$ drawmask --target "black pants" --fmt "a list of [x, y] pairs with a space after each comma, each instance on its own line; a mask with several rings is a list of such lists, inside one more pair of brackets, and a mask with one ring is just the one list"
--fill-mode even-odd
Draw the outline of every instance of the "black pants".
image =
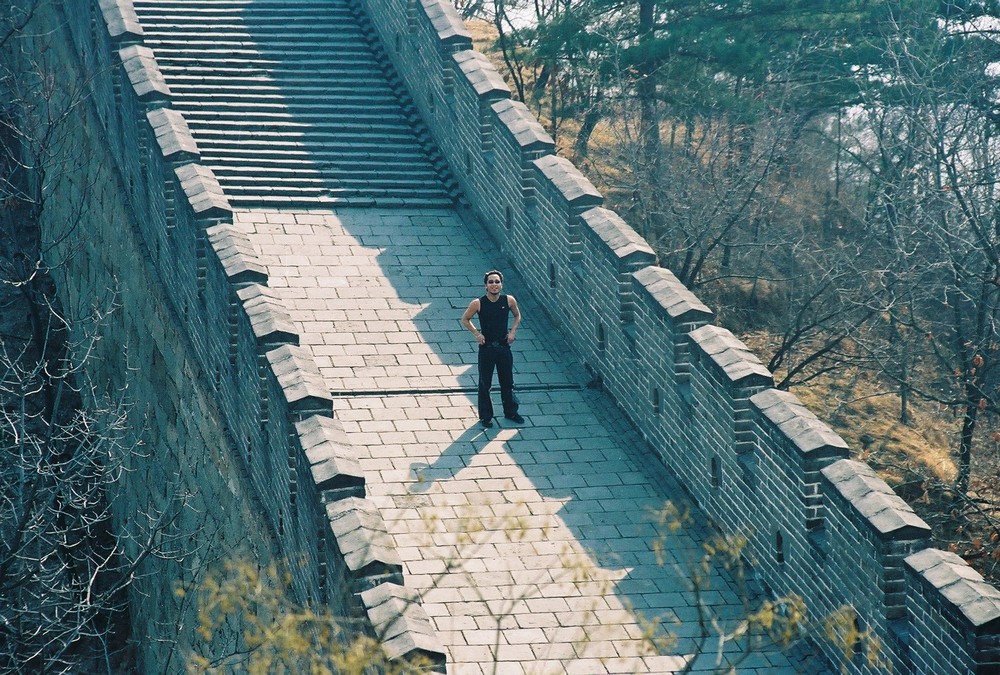
[[498, 343], [489, 343], [479, 347], [478, 362], [479, 381], [478, 390], [478, 411], [480, 420], [491, 420], [494, 416], [493, 404], [490, 395], [494, 369], [496, 369], [499, 382], [504, 415], [509, 416], [515, 415], [519, 407], [513, 391], [513, 362], [512, 353], [509, 345]]

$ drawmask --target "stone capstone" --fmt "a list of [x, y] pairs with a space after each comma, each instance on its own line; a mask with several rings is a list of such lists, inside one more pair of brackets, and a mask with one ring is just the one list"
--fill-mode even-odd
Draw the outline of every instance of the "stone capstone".
[[861, 516], [869, 521], [881, 537], [891, 536], [896, 539], [923, 539], [930, 536], [930, 528], [912, 509], [906, 502], [893, 492], [891, 488], [867, 464], [847, 459], [842, 459], [822, 469], [822, 473], [842, 497], [855, 507]]
[[941, 593], [969, 622], [972, 626], [978, 628], [1000, 621], [1000, 590], [985, 581], [981, 575], [967, 564], [961, 557], [953, 553], [932, 548], [928, 548], [908, 556], [904, 561], [906, 565], [922, 578], [924, 582]]
[[170, 98], [171, 92], [156, 61], [152, 50], [142, 45], [129, 45], [119, 50], [119, 56], [128, 77], [139, 100], [146, 102], [153, 100], [165, 100]]
[[694, 330], [690, 334], [692, 340], [724, 373], [733, 384], [772, 383], [772, 375], [756, 356], [747, 348], [745, 344], [726, 329], [712, 325], [707, 325]]
[[315, 485], [321, 494], [335, 491], [338, 497], [346, 496], [365, 497], [365, 480], [355, 448], [349, 441], [346, 432], [340, 422], [332, 418], [321, 416], [311, 416], [295, 424], [300, 442], [308, 460]]
[[431, 662], [431, 672], [445, 672], [446, 654], [443, 645], [437, 636], [416, 592], [394, 583], [384, 583], [359, 594], [377, 636], [390, 660], [396, 661], [419, 655]]
[[401, 583], [402, 575], [402, 562], [387, 531], [385, 523], [375, 505], [369, 500], [357, 497], [349, 497], [326, 505], [326, 512], [330, 527], [349, 570], [357, 577], [367, 576], [367, 572], [378, 575], [389, 575]]
[[281, 344], [298, 345], [299, 337], [283, 301], [273, 289], [259, 284], [251, 284], [238, 290], [237, 294], [242, 302], [258, 342], [266, 347]]

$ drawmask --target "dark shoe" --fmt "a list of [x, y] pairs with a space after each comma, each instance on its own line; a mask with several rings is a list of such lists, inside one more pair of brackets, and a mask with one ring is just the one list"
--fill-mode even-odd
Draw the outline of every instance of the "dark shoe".
[[489, 419], [481, 419], [481, 424], [483, 428], [491, 428], [492, 426], [492, 421]]
[[520, 424], [524, 423], [525, 420], [524, 417], [517, 413], [510, 415], [505, 415], [505, 419], [509, 420], [515, 423]]

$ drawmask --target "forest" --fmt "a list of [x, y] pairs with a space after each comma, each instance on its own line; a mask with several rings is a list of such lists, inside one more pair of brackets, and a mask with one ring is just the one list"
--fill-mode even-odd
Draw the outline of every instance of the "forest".
[[938, 545], [959, 553], [995, 583], [1000, 575], [1000, 141], [1000, 3], [993, 0], [467, 0], [459, 6], [482, 50], [494, 60], [514, 94], [536, 113], [559, 146], [601, 189], [609, 203], [652, 244], [661, 263], [718, 312], [718, 321], [744, 339], [775, 374], [776, 387], [793, 391], [849, 441], [856, 456], [871, 463], [932, 525]]

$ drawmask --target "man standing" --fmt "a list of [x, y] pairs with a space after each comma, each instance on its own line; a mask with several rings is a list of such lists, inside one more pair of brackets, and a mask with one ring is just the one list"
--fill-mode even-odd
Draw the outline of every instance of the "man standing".
[[[514, 296], [502, 293], [503, 274], [499, 271], [491, 270], [484, 275], [486, 294], [480, 298], [472, 300], [461, 318], [461, 324], [475, 336], [479, 346], [478, 361], [478, 410], [481, 423], [484, 428], [491, 427], [494, 414], [490, 393], [494, 369], [496, 369], [500, 387], [504, 417], [516, 423], [523, 423], [524, 419], [518, 412], [518, 405], [513, 392], [513, 361], [510, 346], [514, 341], [516, 331], [521, 321], [521, 314]], [[475, 314], [479, 315], [480, 329], [476, 328], [471, 319]], [[513, 325], [508, 329], [508, 315], [514, 316]]]

